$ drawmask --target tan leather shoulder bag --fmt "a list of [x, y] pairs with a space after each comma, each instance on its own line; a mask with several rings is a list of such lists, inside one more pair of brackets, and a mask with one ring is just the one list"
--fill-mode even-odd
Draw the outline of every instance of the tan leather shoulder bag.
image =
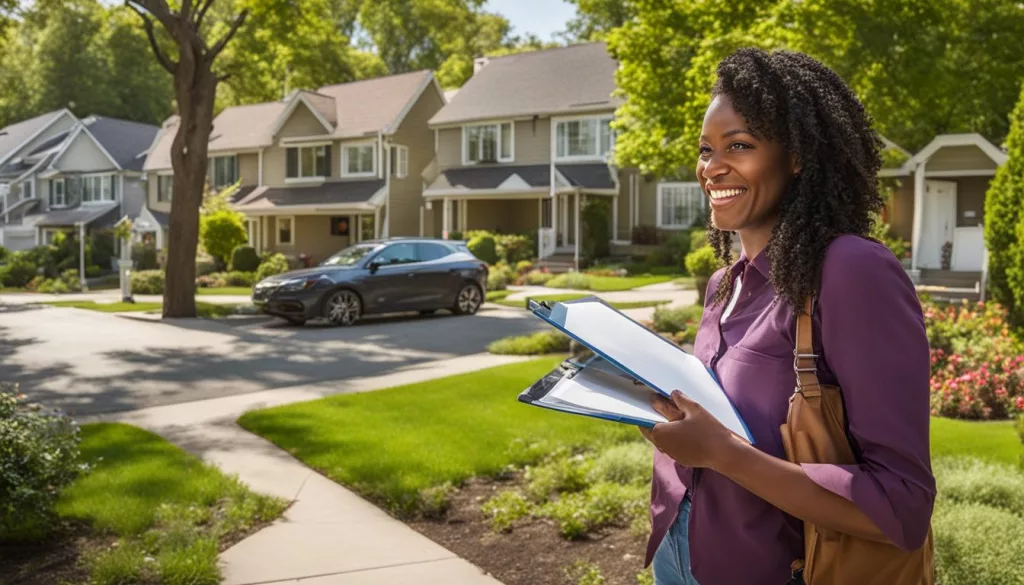
[[[803, 313], [797, 314], [794, 359], [796, 387], [790, 401], [786, 423], [781, 426], [781, 434], [788, 460], [797, 463], [857, 464], [857, 457], [848, 435], [841, 389], [837, 386], [821, 385], [817, 377], [817, 356], [813, 351], [813, 329], [812, 324], [813, 298], [807, 298]], [[931, 529], [922, 548], [908, 553], [888, 542], [864, 539], [826, 529], [809, 523], [804, 523], [805, 543], [804, 558], [794, 561], [793, 568], [797, 574], [802, 567], [803, 581], [808, 585], [933, 585], [935, 581], [933, 539]]]

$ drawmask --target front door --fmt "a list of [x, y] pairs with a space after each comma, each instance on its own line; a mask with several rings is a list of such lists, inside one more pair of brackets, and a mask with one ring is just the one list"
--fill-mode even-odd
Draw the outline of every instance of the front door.
[[946, 242], [953, 243], [956, 224], [956, 183], [948, 181], [926, 181], [925, 188], [924, 204], [918, 258], [918, 264], [920, 268], [933, 269], [940, 269], [942, 265], [942, 249]]

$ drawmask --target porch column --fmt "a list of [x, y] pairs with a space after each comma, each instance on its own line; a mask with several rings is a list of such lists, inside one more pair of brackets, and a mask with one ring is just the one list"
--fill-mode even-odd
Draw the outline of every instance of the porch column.
[[618, 200], [619, 196], [617, 192], [613, 197], [612, 206], [612, 234], [611, 241], [619, 241], [618, 230]]
[[380, 236], [381, 223], [380, 216], [380, 208], [378, 207], [374, 213], [374, 238], [379, 240]]
[[912, 248], [911, 269], [915, 271], [918, 270], [920, 250], [921, 233], [923, 228], [923, 213], [925, 202], [925, 163], [921, 163], [915, 170], [914, 179], [914, 203], [912, 233]]
[[458, 231], [463, 232], [463, 233], [468, 230], [468, 199], [464, 199], [459, 202], [459, 212]]
[[443, 200], [443, 208], [442, 231], [442, 239], [449, 239], [449, 234], [451, 230], [451, 199], [446, 196]]
[[560, 220], [558, 212], [559, 197], [556, 195], [552, 195], [549, 199], [551, 207], [551, 227], [554, 233], [554, 248], [557, 249], [559, 241], [559, 220]]
[[79, 230], [79, 253], [80, 285], [83, 292], [88, 291], [88, 287], [86, 281], [85, 252], [86, 242], [85, 243], [86, 233], [85, 222], [81, 222], [78, 224]]
[[350, 215], [349, 218], [349, 228], [350, 226], [349, 243], [350, 245], [358, 242], [359, 235], [358, 228], [358, 221], [361, 216], [355, 215]]
[[574, 197], [574, 205], [575, 209], [574, 218], [574, 266], [575, 270], [579, 271], [580, 233], [580, 194], [578, 190]]

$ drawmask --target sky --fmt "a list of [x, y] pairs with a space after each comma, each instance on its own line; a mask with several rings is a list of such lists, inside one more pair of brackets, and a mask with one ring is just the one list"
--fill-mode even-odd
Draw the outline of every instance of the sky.
[[565, 23], [575, 15], [575, 7], [564, 0], [487, 0], [486, 7], [487, 11], [497, 12], [505, 16], [510, 22], [513, 27], [513, 34], [523, 35], [527, 33], [533, 33], [543, 40], [547, 41], [552, 40], [552, 34], [565, 30]]

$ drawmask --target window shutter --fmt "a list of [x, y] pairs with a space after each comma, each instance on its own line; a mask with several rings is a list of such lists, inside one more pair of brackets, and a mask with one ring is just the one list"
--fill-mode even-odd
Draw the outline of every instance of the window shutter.
[[332, 162], [332, 146], [330, 145], [325, 146], [324, 168], [322, 173], [317, 173], [321, 176], [326, 177], [330, 177], [332, 172], [331, 170]]
[[298, 148], [288, 148], [286, 152], [286, 177], [290, 178], [294, 178], [298, 177]]

